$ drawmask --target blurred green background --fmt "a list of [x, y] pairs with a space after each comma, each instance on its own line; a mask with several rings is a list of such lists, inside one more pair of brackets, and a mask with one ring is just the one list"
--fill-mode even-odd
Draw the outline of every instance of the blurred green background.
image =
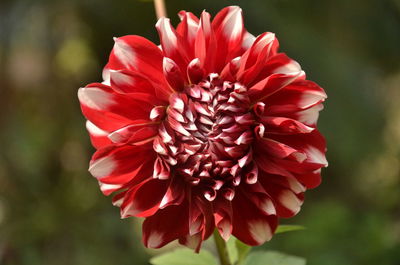
[[[156, 21], [152, 1], [124, 0], [115, 1], [97, 0], [0, 0], [0, 264], [15, 265], [112, 265], [145, 264], [152, 253], [142, 247], [139, 226], [136, 220], [120, 220], [118, 209], [111, 205], [110, 199], [101, 195], [96, 181], [87, 172], [88, 162], [93, 150], [90, 145], [76, 95], [78, 87], [101, 79], [101, 70], [113, 45], [112, 37], [138, 33], [158, 43], [154, 25]], [[199, 14], [204, 8], [213, 14], [225, 6], [238, 3], [244, 10], [245, 22], [249, 31], [256, 35], [266, 31], [275, 32], [280, 40], [282, 51], [299, 61], [311, 80], [318, 82], [327, 91], [329, 98], [321, 115], [319, 125], [327, 139], [329, 167], [323, 171], [323, 183], [319, 188], [308, 192], [306, 202], [298, 216], [281, 222], [305, 225], [307, 230], [278, 235], [262, 247], [282, 251], [307, 258], [309, 265], [400, 265], [400, 2], [396, 0], [244, 0], [240, 1], [212, 0], [167, 0], [168, 12], [174, 24], [178, 22], [176, 14], [181, 8]]]

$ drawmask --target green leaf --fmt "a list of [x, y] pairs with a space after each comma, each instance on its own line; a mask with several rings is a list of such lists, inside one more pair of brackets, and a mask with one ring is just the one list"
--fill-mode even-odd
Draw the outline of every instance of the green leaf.
[[216, 259], [208, 250], [202, 249], [199, 254], [194, 253], [193, 250], [180, 248], [171, 252], [165, 253], [158, 256], [154, 257], [149, 262], [154, 265], [218, 265], [218, 261]]
[[243, 263], [251, 249], [251, 247], [245, 244], [239, 240], [236, 240], [236, 247], [238, 254], [238, 256], [237, 265], [243, 264]]
[[231, 236], [229, 240], [227, 242], [227, 250], [229, 255], [230, 263], [238, 265], [242, 264], [245, 258], [249, 252], [251, 248], [251, 247], [243, 243], [239, 240], [232, 236]]
[[256, 251], [258, 252], [253, 252], [249, 255], [245, 261], [244, 265], [303, 265], [307, 264], [305, 259], [300, 257], [287, 255], [276, 251]]
[[279, 225], [275, 233], [276, 234], [288, 232], [302, 230], [306, 229], [305, 227], [298, 225]]
[[230, 262], [231, 264], [235, 264], [237, 262], [238, 258], [238, 252], [237, 245], [236, 245], [238, 240], [235, 237], [231, 236], [227, 242], [226, 244]]

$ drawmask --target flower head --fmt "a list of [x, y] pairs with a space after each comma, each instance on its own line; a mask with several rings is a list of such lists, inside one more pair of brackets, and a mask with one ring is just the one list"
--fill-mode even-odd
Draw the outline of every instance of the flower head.
[[101, 190], [106, 196], [114, 193], [113, 204], [120, 207], [122, 218], [133, 216], [144, 217], [143, 240], [146, 247], [159, 248], [174, 240], [199, 250], [202, 241], [208, 238], [216, 227], [225, 240], [232, 234], [246, 244], [257, 245], [271, 239], [280, 218], [292, 217], [300, 211], [306, 189], [319, 186], [321, 167], [327, 166], [325, 142], [316, 127], [319, 112], [326, 97], [324, 90], [306, 78], [298, 63], [278, 51], [278, 42], [274, 34], [268, 32], [255, 37], [246, 31], [243, 25], [242, 10], [235, 5], [220, 11], [211, 22], [209, 13], [203, 12], [199, 18], [189, 12], [180, 11], [181, 23], [174, 29], [167, 18], [161, 18], [156, 25], [162, 45], [157, 46], [141, 36], [126, 36], [115, 39], [115, 44], [103, 73], [104, 82], [91, 84], [79, 90], [79, 98], [92, 143], [97, 150], [90, 163], [90, 173], [98, 179]]

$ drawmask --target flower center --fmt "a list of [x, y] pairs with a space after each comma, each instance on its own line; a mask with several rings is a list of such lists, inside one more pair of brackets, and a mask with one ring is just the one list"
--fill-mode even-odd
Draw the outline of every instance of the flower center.
[[171, 96], [166, 118], [159, 127], [159, 135], [154, 142], [154, 150], [159, 154], [155, 164], [155, 177], [162, 178], [168, 178], [172, 175], [180, 177], [204, 194], [206, 199], [213, 201], [219, 192], [227, 199], [232, 200], [234, 195], [234, 187], [240, 183], [244, 176], [248, 182], [253, 182], [257, 175], [257, 168], [252, 162], [252, 151], [250, 145], [253, 140], [254, 119], [253, 115], [249, 110], [250, 101], [247, 95], [247, 89], [240, 84], [221, 80], [217, 74], [210, 74], [207, 78], [197, 84], [186, 87], [182, 92], [176, 93]]

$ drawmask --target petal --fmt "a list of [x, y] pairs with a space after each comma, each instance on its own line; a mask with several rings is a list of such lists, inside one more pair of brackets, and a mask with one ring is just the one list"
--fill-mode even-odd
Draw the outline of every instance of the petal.
[[199, 253], [203, 241], [201, 232], [200, 232], [193, 235], [188, 234], [183, 237], [179, 238], [179, 243], [186, 246], [187, 247], [195, 250], [195, 253]]
[[243, 51], [245, 51], [249, 49], [253, 44], [256, 38], [255, 36], [250, 33], [246, 31], [243, 35], [242, 47]]
[[287, 218], [292, 217], [297, 214], [300, 210], [304, 198], [302, 194], [295, 194], [292, 190], [280, 185], [275, 184], [274, 182], [268, 181], [268, 177], [265, 177], [261, 175], [260, 180], [264, 188], [271, 197], [274, 203], [277, 213], [279, 217]]
[[[105, 68], [105, 73], [109, 72], [112, 70], [129, 70], [144, 75], [149, 80], [156, 90], [156, 93], [160, 99], [168, 100], [168, 95], [173, 91], [169, 91], [168, 86], [162, 72], [162, 63], [163, 55], [160, 49], [152, 42], [142, 37], [134, 35], [129, 35], [118, 38], [115, 38], [115, 44], [110, 56], [109, 61]], [[104, 75], [107, 79], [107, 74]]]
[[185, 186], [183, 181], [179, 178], [177, 176], [173, 176], [171, 180], [167, 190], [160, 204], [160, 209], [163, 209], [169, 206], [173, 205], [177, 205], [181, 204], [186, 196], [185, 191]]
[[204, 69], [201, 68], [201, 64], [199, 59], [198, 58], [194, 58], [188, 65], [187, 70], [187, 75], [190, 83], [195, 84], [201, 81], [203, 78], [205, 74], [205, 73]]
[[90, 163], [89, 170], [93, 176], [97, 178], [100, 182], [108, 184], [126, 184], [129, 182], [132, 186], [146, 179], [150, 178], [153, 170], [152, 165], [155, 159], [155, 154], [151, 149], [151, 145], [143, 146], [137, 146], [126, 145], [117, 147], [113, 146], [100, 149], [94, 154]]
[[97, 149], [107, 146], [112, 144], [112, 143], [108, 137], [109, 132], [103, 130], [99, 128], [91, 122], [90, 121], [86, 121], [86, 127], [89, 133], [92, 145]]
[[273, 201], [271, 197], [266, 191], [263, 187], [260, 182], [258, 182], [254, 184], [244, 184], [241, 187], [245, 196], [262, 212], [267, 215], [276, 215], [276, 209]]
[[283, 89], [273, 95], [269, 97], [264, 99], [263, 102], [269, 107], [267, 110], [267, 114], [273, 116], [277, 116], [283, 114], [288, 114], [299, 111], [308, 109], [317, 105], [324, 101], [327, 97], [323, 89], [313, 82], [308, 80], [296, 80], [296, 81], [288, 85]]
[[326, 149], [326, 143], [324, 138], [316, 129], [312, 132], [307, 134], [299, 134], [294, 137], [290, 135], [276, 135], [270, 136], [275, 140], [290, 146], [296, 149], [305, 154], [307, 157], [304, 163], [309, 163], [321, 167], [325, 167], [328, 165], [327, 161], [325, 157]]
[[256, 78], [262, 70], [269, 58], [275, 55], [279, 47], [278, 41], [273, 33], [267, 32], [258, 36], [254, 41], [252, 45], [241, 57], [240, 67], [237, 74], [237, 78], [240, 82], [248, 87], [266, 77]]
[[222, 198], [215, 200], [213, 203], [215, 225], [219, 232], [222, 238], [226, 241], [228, 240], [232, 232], [232, 208], [231, 201], [227, 200], [223, 198]]
[[286, 74], [297, 72], [301, 71], [301, 67], [298, 63], [287, 56], [287, 55], [283, 53], [279, 53], [269, 58], [266, 62], [258, 76], [266, 76], [277, 73]]
[[312, 189], [320, 185], [321, 181], [321, 169], [318, 169], [311, 172], [304, 174], [297, 174], [296, 177], [297, 180], [309, 189]]
[[212, 26], [215, 33], [218, 46], [218, 51], [216, 61], [216, 71], [219, 72], [224, 67], [227, 62], [240, 55], [239, 53], [242, 49], [243, 35], [245, 31], [243, 23], [243, 19], [242, 12], [241, 8], [237, 6], [230, 6], [223, 9], [217, 14], [212, 23]]
[[178, 65], [171, 59], [167, 57], [164, 57], [163, 64], [163, 72], [166, 79], [169, 84], [173, 90], [177, 91], [181, 91], [184, 89], [185, 81], [182, 74], [181, 70], [180, 70]]
[[158, 124], [145, 123], [147, 124], [139, 124], [129, 125], [122, 128], [113, 132], [108, 137], [113, 143], [119, 143], [142, 144], [146, 143], [151, 140], [157, 135], [158, 131]]
[[217, 44], [214, 33], [211, 26], [210, 19], [210, 14], [204, 11], [203, 11], [200, 18], [199, 29], [196, 36], [195, 45], [195, 58], [199, 59], [201, 63], [201, 68], [205, 69], [207, 73], [215, 72], [214, 69], [215, 58], [217, 51]]
[[133, 216], [142, 217], [147, 217], [152, 215], [160, 209], [160, 204], [167, 190], [168, 186], [168, 181], [156, 179], [149, 179], [133, 188], [129, 190], [124, 197], [124, 200], [121, 206], [121, 217], [125, 218]]
[[248, 92], [251, 102], [262, 101], [266, 98], [270, 96], [283, 88], [296, 80], [304, 78], [304, 71], [299, 71], [301, 72], [297, 72], [289, 74], [273, 74], [260, 81], [249, 88]]
[[274, 140], [269, 138], [258, 138], [256, 143], [255, 144], [255, 149], [257, 149], [257, 152], [261, 153], [268, 154], [268, 155], [278, 159], [283, 159], [287, 158], [293, 160], [300, 161], [298, 162], [303, 162], [306, 158], [307, 157], [305, 153], [298, 150], [292, 147]]
[[233, 207], [233, 235], [240, 240], [246, 244], [253, 246], [260, 245], [267, 241], [271, 239], [276, 229], [278, 223], [276, 215], [266, 215], [264, 211], [262, 211], [251, 201], [244, 195], [244, 191], [240, 190], [237, 193], [232, 203]]
[[117, 93], [107, 86], [97, 83], [95, 83], [79, 89], [78, 94], [82, 111], [86, 118], [102, 130], [109, 131], [113, 131], [132, 123], [144, 123], [149, 121], [149, 115], [151, 110], [154, 106], [150, 102], [146, 102], [146, 94], [141, 93], [140, 96], [134, 97]]
[[160, 104], [168, 104], [168, 98], [172, 91], [163, 80], [155, 81], [136, 71], [126, 70], [110, 70], [110, 82], [111, 86], [116, 92], [121, 93], [127, 94], [132, 96], [136, 93], [144, 93], [152, 95], [154, 101]]
[[155, 44], [148, 40], [140, 36], [133, 35], [129, 35], [118, 38], [114, 38], [115, 44], [110, 56], [109, 61], [108, 68], [114, 70], [121, 70], [125, 69], [132, 70], [136, 70], [142, 73], [152, 75], [157, 74], [161, 74], [162, 58], [162, 53]]
[[163, 17], [158, 20], [156, 26], [160, 39], [160, 41], [165, 58], [166, 57], [170, 58], [178, 64], [182, 72], [185, 72], [187, 65], [189, 61], [187, 44], [172, 26], [168, 18]]
[[183, 39], [187, 42], [189, 55], [190, 58], [193, 58], [194, 54], [194, 46], [195, 40], [199, 26], [199, 18], [196, 17], [193, 13], [184, 11], [180, 11], [179, 14], [178, 14], [182, 22], [178, 24], [176, 32], [181, 35]]
[[306, 125], [296, 120], [284, 117], [270, 117], [266, 116], [261, 118], [262, 123], [265, 125], [267, 134], [268, 133], [279, 134], [289, 134], [308, 133], [312, 132], [315, 128]]
[[187, 222], [188, 216], [188, 209], [187, 202], [176, 206], [174, 205], [158, 211], [154, 215], [147, 218], [145, 220], [142, 227], [143, 235], [143, 242], [146, 247], [151, 248], [158, 248], [162, 247], [170, 242], [179, 238], [185, 237], [188, 233], [188, 226]]

